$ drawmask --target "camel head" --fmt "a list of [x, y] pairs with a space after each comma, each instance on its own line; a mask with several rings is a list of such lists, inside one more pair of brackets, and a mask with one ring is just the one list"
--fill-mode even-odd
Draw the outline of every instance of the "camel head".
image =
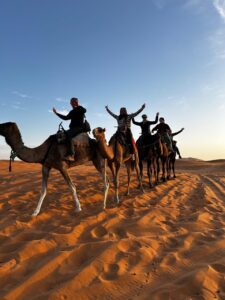
[[92, 130], [93, 136], [94, 136], [96, 140], [100, 140], [102, 138], [106, 139], [105, 138], [105, 133], [106, 129], [104, 128], [98, 127]]
[[6, 122], [8, 123], [4, 123], [0, 124], [0, 135], [1, 135], [5, 137], [9, 135], [14, 134], [12, 133], [16, 131], [14, 130], [18, 130], [18, 128], [16, 124], [17, 123], [10, 122]]

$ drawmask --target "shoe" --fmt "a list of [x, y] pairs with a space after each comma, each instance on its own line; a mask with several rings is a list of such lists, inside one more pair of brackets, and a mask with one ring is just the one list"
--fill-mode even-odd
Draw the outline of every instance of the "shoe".
[[179, 155], [179, 159], [182, 159], [181, 155], [180, 157]]

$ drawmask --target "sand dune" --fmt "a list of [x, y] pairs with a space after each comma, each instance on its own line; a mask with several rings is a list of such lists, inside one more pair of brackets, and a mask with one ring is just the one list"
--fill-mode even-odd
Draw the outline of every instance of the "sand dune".
[[84, 300], [99, 299], [112, 300], [116, 299], [177, 300], [225, 299], [225, 160], [207, 162], [198, 160], [182, 160], [177, 162], [177, 178], [149, 190], [146, 176], [144, 180], [145, 194], [141, 194], [137, 188], [136, 177], [132, 176], [130, 196], [125, 196], [126, 186], [126, 175], [123, 169], [121, 175], [121, 203], [119, 207], [114, 206], [112, 186], [110, 189], [108, 209], [103, 210], [103, 186], [98, 174], [91, 165], [82, 166], [69, 170], [76, 185], [83, 211], [80, 214], [74, 213], [74, 204], [69, 190], [58, 172], [52, 170], [49, 182], [48, 194], [42, 207], [41, 213], [37, 217], [31, 218], [39, 197], [41, 184], [41, 166], [19, 162], [13, 163], [13, 172], [8, 174], [8, 162], [0, 161], [0, 299], [26, 299], [45, 300], [80, 299]]

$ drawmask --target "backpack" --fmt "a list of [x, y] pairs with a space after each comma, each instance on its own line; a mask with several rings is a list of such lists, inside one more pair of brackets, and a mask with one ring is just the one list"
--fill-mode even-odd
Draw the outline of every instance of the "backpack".
[[86, 132], [90, 132], [91, 131], [91, 127], [89, 122], [87, 121], [86, 116], [83, 124], [83, 131]]

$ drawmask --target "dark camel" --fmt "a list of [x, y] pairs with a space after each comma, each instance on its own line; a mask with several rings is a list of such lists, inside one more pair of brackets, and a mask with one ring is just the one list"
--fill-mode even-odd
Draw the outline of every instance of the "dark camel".
[[157, 158], [161, 155], [162, 151], [162, 147], [160, 139], [158, 135], [156, 134], [157, 135], [149, 136], [141, 136], [137, 141], [136, 145], [137, 145], [139, 159], [139, 163], [141, 178], [143, 175], [143, 161], [146, 161], [147, 165], [147, 173], [149, 181], [149, 186], [153, 188], [153, 182], [152, 178], [154, 173], [154, 180], [156, 185], [158, 176], [157, 171]]

